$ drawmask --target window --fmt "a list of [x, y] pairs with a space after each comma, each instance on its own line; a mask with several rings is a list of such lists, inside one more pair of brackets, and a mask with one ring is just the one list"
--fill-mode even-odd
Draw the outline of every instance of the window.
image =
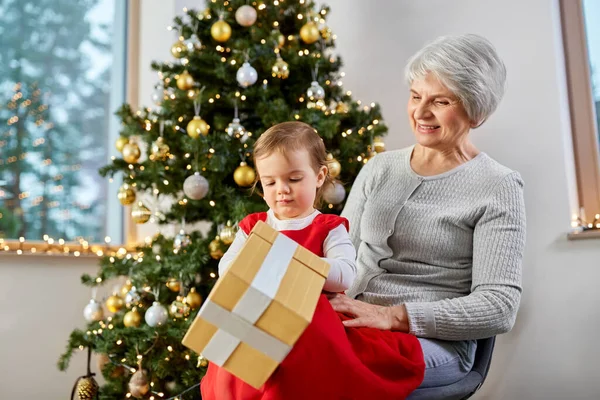
[[600, 3], [595, 0], [561, 0], [560, 5], [569, 97], [572, 133], [575, 158], [579, 204], [582, 211], [580, 216], [583, 224], [591, 224], [595, 231], [591, 236], [600, 236], [600, 223], [595, 216], [600, 213], [600, 172], [598, 115], [600, 110]]
[[118, 131], [118, 122], [113, 113], [125, 99], [127, 2], [119, 0], [89, 0], [73, 2], [54, 0], [5, 0], [0, 5], [0, 131], [0, 238], [11, 239], [39, 240], [51, 238], [71, 241], [103, 242], [106, 235], [120, 243], [123, 239], [123, 224], [122, 211], [116, 200], [116, 185], [99, 176], [97, 170], [109, 160]]

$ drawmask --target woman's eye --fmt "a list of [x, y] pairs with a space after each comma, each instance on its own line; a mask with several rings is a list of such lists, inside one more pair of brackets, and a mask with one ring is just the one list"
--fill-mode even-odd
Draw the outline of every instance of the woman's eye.
[[412, 99], [415, 100], [420, 100], [420, 97], [418, 96], [412, 96]]
[[449, 102], [445, 101], [436, 101], [435, 104], [441, 106], [445, 106], [449, 104]]

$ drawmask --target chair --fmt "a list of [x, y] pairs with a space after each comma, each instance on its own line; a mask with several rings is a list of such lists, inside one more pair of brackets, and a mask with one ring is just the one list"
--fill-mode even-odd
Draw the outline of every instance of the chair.
[[495, 341], [495, 337], [483, 339], [477, 340], [477, 348], [474, 362], [472, 370], [461, 380], [452, 384], [440, 387], [420, 388], [414, 391], [409, 398], [412, 400], [464, 400], [469, 398], [483, 385], [490, 367]]

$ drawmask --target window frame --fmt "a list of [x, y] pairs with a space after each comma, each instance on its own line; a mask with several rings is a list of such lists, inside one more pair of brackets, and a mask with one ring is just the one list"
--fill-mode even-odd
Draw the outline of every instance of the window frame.
[[[121, 249], [131, 251], [137, 241], [137, 230], [129, 212], [129, 207], [122, 207], [118, 201], [116, 196], [121, 180], [114, 179], [108, 186], [107, 214], [117, 211], [121, 213], [114, 227], [108, 224], [107, 229], [108, 236], [117, 232], [121, 233], [121, 243], [97, 243], [71, 242], [55, 240], [51, 243], [47, 240], [5, 239], [0, 238], [0, 254], [70, 256], [98, 256]], [[117, 63], [124, 63], [123, 76], [119, 77], [123, 80], [124, 100], [134, 109], [138, 107], [139, 101], [139, 65], [140, 41], [140, 0], [126, 0], [124, 7], [124, 15], [120, 16], [125, 19], [125, 50], [123, 59], [116, 60]], [[112, 145], [119, 136], [117, 118], [113, 117], [109, 124], [109, 130], [107, 140], [107, 163], [116, 151]], [[109, 214], [105, 219], [108, 223]]]
[[[597, 125], [592, 88], [585, 24], [583, 0], [559, 0], [560, 13], [568, 95], [575, 166], [578, 204], [586, 223], [591, 223], [595, 215], [600, 213], [600, 156]], [[588, 238], [600, 238], [600, 231], [584, 231], [569, 234], [569, 239]]]

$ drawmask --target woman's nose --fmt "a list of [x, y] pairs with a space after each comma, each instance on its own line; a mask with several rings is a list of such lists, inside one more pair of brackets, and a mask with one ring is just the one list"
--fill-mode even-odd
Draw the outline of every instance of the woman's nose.
[[428, 117], [431, 113], [427, 104], [423, 103], [419, 103], [416, 107], [414, 111], [414, 118], [417, 119], [423, 119]]

